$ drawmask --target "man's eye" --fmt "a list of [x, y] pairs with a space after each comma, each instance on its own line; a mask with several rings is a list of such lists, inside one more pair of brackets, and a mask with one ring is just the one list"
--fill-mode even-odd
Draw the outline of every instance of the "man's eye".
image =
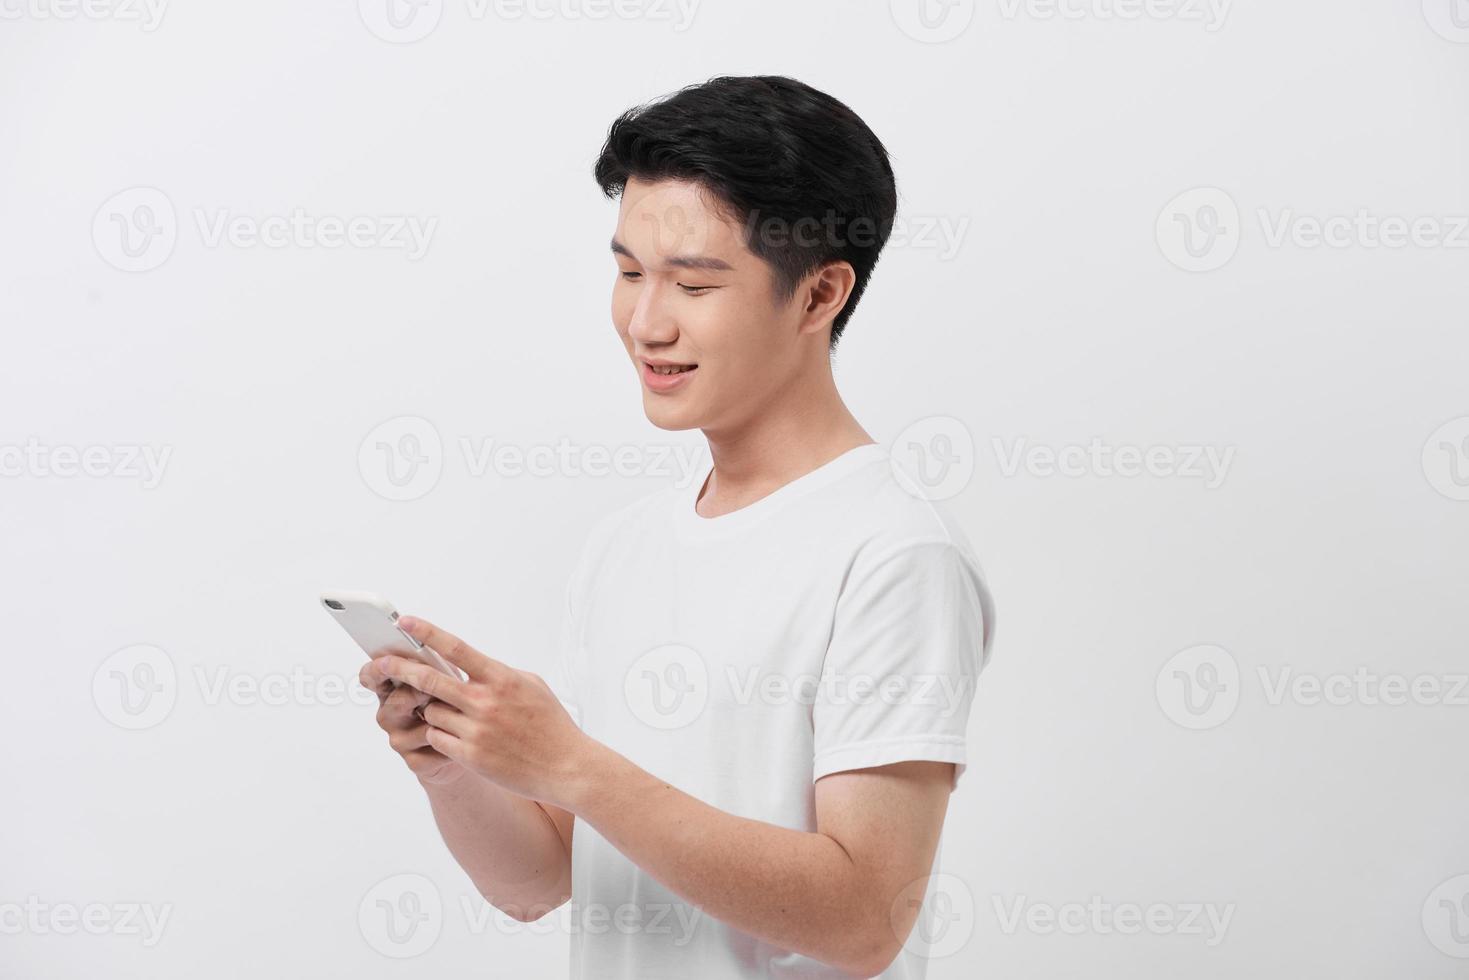
[[627, 281], [634, 281], [641, 277], [641, 273], [633, 271], [621, 271], [620, 274], [623, 279]]
[[714, 288], [710, 286], [696, 286], [679, 283], [680, 288], [684, 290], [689, 295], [700, 295]]

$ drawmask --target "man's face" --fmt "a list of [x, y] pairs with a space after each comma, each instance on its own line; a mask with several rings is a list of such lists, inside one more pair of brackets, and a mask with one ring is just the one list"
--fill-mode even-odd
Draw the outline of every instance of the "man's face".
[[645, 182], [631, 179], [621, 198], [618, 229], [611, 246], [619, 269], [612, 296], [612, 319], [639, 375], [646, 415], [657, 426], [666, 430], [736, 428], [745, 423], [773, 398], [799, 368], [799, 357], [809, 344], [799, 344], [800, 308], [797, 299], [778, 303], [772, 268], [745, 246], [742, 226], [720, 213], [708, 193], [686, 181]]

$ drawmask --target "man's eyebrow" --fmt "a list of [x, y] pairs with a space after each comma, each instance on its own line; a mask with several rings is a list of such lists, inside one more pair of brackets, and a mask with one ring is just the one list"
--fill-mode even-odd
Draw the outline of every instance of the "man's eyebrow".
[[733, 271], [733, 266], [718, 257], [694, 255], [696, 256], [678, 256], [672, 257], [667, 260], [668, 265], [680, 268], [688, 268], [709, 271]]
[[[711, 256], [691, 255], [689, 256], [673, 256], [666, 260], [666, 265], [677, 268], [696, 269], [708, 271], [733, 271], [733, 266], [721, 259]], [[614, 237], [610, 242], [611, 251], [637, 261], [629, 249]]]

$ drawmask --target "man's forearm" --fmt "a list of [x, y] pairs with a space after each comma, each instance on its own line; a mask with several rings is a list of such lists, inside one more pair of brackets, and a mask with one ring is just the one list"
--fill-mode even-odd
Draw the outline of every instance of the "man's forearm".
[[570, 894], [570, 859], [563, 841], [549, 815], [538, 803], [507, 791], [473, 773], [465, 772], [449, 784], [424, 784], [437, 825], [448, 848], [482, 894], [490, 903], [515, 919], [532, 919], [563, 903]]
[[771, 943], [867, 977], [880, 970], [896, 951], [898, 943], [887, 915], [893, 896], [873, 895], [867, 878], [836, 839], [821, 833], [797, 831], [723, 812], [665, 783], [604, 746], [597, 746], [566, 803], [579, 820], [585, 820], [626, 856], [674, 892], [709, 915]]

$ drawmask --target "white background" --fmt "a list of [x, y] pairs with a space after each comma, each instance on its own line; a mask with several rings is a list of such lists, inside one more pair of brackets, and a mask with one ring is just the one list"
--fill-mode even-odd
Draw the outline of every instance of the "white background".
[[[985, 565], [998, 605], [998, 641], [971, 716], [970, 772], [952, 801], [942, 856], [958, 914], [930, 977], [1462, 977], [1469, 968], [1469, 703], [1380, 703], [1371, 677], [1427, 678], [1449, 695], [1466, 666], [1469, 433], [1469, 234], [1454, 227], [1469, 210], [1469, 4], [1439, 1], [1245, 3], [1124, 5], [933, 1], [926, 30], [914, 3], [703, 0], [687, 22], [673, 5], [501, 7], [432, 0], [396, 35], [379, 4], [175, 0], [151, 23], [142, 7], [67, 8], [62, 0], [0, 0], [0, 588], [8, 620], [0, 793], [0, 975], [7, 977], [554, 977], [566, 974], [567, 928], [488, 917], [438, 839], [422, 795], [359, 703], [323, 704], [359, 656], [314, 600], [323, 587], [373, 589], [519, 668], [548, 671], [565, 574], [596, 517], [682, 476], [656, 462], [660, 446], [697, 447], [698, 435], [652, 429], [608, 317], [614, 213], [589, 175], [607, 125], [623, 108], [716, 74], [787, 73], [832, 93], [859, 112], [891, 149], [910, 235], [886, 252], [836, 358], [839, 385], [869, 431], [901, 451], [948, 448], [973, 475], [944, 490]], [[437, 221], [428, 248], [208, 243], [210, 221], [290, 214]], [[1088, 447], [1202, 447], [1233, 452], [1223, 479], [1005, 465], [1014, 447]], [[641, 476], [476, 472], [462, 443], [631, 450]], [[396, 501], [368, 434], [406, 416], [425, 419], [440, 438], [438, 482]], [[443, 903], [413, 959], [374, 929], [380, 882], [420, 874]], [[1048, 930], [1043, 915], [1075, 904], [1228, 910], [1229, 926], [1128, 933], [1104, 913]], [[1387, 247], [1354, 225], [1340, 247], [1310, 244], [1310, 221], [1429, 218], [1451, 241]], [[126, 272], [117, 219], [137, 218], [138, 187], [163, 194], [156, 243]], [[1354, 678], [1335, 705], [1274, 691], [1284, 677]], [[138, 656], [155, 667], [151, 725], [128, 731]], [[56, 473], [37, 452], [101, 447], [96, 475]], [[141, 903], [170, 916], [156, 943], [127, 927], [122, 906]], [[171, 454], [156, 486], [121, 463], [132, 447]], [[66, 914], [95, 904], [114, 925], [65, 935]], [[238, 684], [306, 680], [273, 705]], [[1184, 688], [1222, 666], [1223, 694]], [[957, 250], [915, 231], [922, 225], [959, 235]]]

